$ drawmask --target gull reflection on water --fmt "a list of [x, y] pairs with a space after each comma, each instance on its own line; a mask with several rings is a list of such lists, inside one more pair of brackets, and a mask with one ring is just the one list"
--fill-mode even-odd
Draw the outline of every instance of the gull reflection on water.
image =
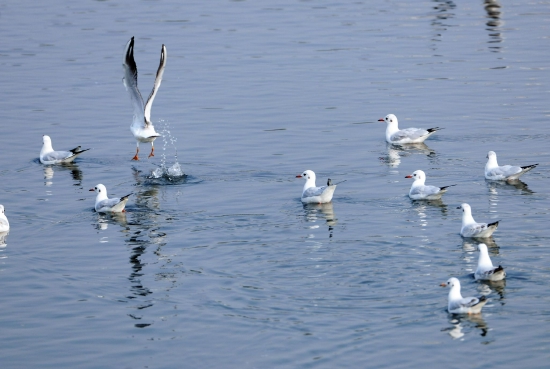
[[[480, 330], [480, 335], [483, 337], [487, 336], [490, 329], [481, 314], [449, 314], [449, 322], [451, 325], [451, 327], [444, 328], [440, 331], [446, 331], [454, 339], [460, 339], [465, 336], [468, 332], [472, 330], [471, 328], [475, 328]], [[466, 332], [462, 331], [466, 329]]]
[[536, 193], [529, 189], [527, 184], [522, 181], [518, 179], [517, 180], [507, 181], [500, 181], [486, 180], [487, 187], [491, 195], [498, 195], [499, 190], [508, 191], [516, 191], [514, 190], [520, 191], [522, 195], [530, 195]]
[[98, 219], [95, 228], [98, 230], [107, 230], [110, 224], [116, 224], [120, 226], [125, 229], [126, 229], [128, 223], [126, 216], [126, 212], [119, 213], [98, 213]]
[[[127, 314], [134, 322], [134, 328], [144, 328], [152, 324], [143, 320], [143, 309], [153, 306], [153, 300], [150, 296], [153, 292], [143, 282], [144, 276], [148, 274], [146, 270], [147, 262], [143, 260], [149, 249], [153, 245], [157, 246], [153, 252], [156, 256], [165, 242], [166, 234], [159, 231], [160, 203], [158, 198], [159, 190], [158, 186], [141, 185], [138, 182], [139, 190], [134, 192], [126, 208], [126, 212], [118, 213], [99, 213], [95, 228], [101, 231], [107, 230], [110, 225], [118, 225], [124, 235], [124, 241], [129, 251], [130, 273], [128, 277], [129, 285], [129, 294], [121, 299], [122, 302], [133, 302], [130, 308], [136, 311]], [[107, 237], [105, 239], [99, 242], [108, 242]]]
[[[489, 33], [490, 40], [487, 42], [490, 44], [495, 44], [502, 43], [503, 39], [500, 27], [504, 24], [501, 20], [501, 7], [500, 3], [496, 0], [484, 0], [484, 7], [487, 14], [488, 19], [486, 23], [487, 28], [486, 29]], [[498, 53], [501, 49], [501, 47], [496, 45], [494, 46], [489, 46], [490, 51]]]
[[[328, 227], [329, 235], [331, 239], [334, 227], [337, 223], [332, 202], [329, 203], [321, 204], [303, 204], [303, 208], [305, 212], [304, 216], [307, 222], [315, 223], [319, 220], [325, 220], [325, 222]], [[316, 228], [319, 226], [311, 226]]]
[[412, 144], [407, 144], [397, 145], [387, 143], [387, 156], [383, 157], [380, 157], [380, 160], [386, 163], [389, 167], [393, 168], [397, 168], [401, 162], [401, 158], [408, 156], [412, 154], [421, 154], [425, 155], [429, 157], [435, 157], [435, 151], [430, 148], [424, 143]]
[[54, 165], [43, 165], [44, 179], [44, 185], [48, 187], [53, 184], [53, 178], [56, 170], [61, 172], [66, 171], [70, 171], [72, 178], [76, 183], [73, 184], [76, 186], [80, 186], [82, 181], [83, 176], [82, 172], [76, 164], [72, 163], [65, 164], [55, 165], [55, 171], [54, 169]]

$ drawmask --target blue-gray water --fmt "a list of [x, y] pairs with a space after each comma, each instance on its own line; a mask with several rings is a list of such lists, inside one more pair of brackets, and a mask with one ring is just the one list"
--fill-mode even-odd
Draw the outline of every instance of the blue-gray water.
[[[0, 254], [0, 367], [85, 368], [108, 367], [127, 368], [414, 367], [546, 367], [550, 358], [549, 228], [549, 91], [550, 3], [542, 1], [492, 2], [502, 7], [486, 7], [483, 1], [235, 1], [8, 1], [0, 5], [0, 116], [2, 131], [0, 151], [0, 201], [12, 225]], [[151, 114], [157, 130], [168, 129], [175, 143], [156, 142], [156, 157], [146, 161], [149, 146], [142, 144], [142, 162], [131, 162], [136, 146], [129, 129], [133, 111], [122, 81], [122, 49], [132, 35], [136, 37], [135, 53], [142, 95], [149, 94], [163, 42], [168, 48], [167, 68]], [[475, 282], [471, 276], [477, 261], [476, 243], [460, 239], [461, 202], [470, 202], [476, 221], [502, 220], [489, 251], [495, 264], [504, 265], [509, 275], [504, 283], [491, 285]], [[385, 146], [385, 124], [376, 121], [390, 112], [397, 115], [402, 127], [444, 127], [421, 148], [402, 150]], [[452, 275], [461, 279], [464, 295], [485, 293], [490, 300], [479, 317], [457, 317], [446, 314], [447, 290], [438, 286]], [[541, 164], [516, 186], [486, 182], [482, 175], [488, 150], [496, 150], [501, 164]], [[299, 199], [304, 182], [294, 176], [306, 169], [316, 170], [319, 182], [348, 180], [337, 187], [332, 205], [302, 207]], [[417, 169], [425, 170], [431, 185], [454, 185], [439, 203], [414, 203], [406, 195], [412, 182], [403, 177]], [[37, 160], [44, 133], [51, 136], [55, 148], [92, 147], [71, 166], [42, 167]], [[95, 194], [87, 190], [102, 182], [113, 196], [134, 193], [123, 216], [106, 216], [93, 212]], [[171, 166], [176, 147], [186, 181], [155, 181], [145, 178], [165, 157]]]

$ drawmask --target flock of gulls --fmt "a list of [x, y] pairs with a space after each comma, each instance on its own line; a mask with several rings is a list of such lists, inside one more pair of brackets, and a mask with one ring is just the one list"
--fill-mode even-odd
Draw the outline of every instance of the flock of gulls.
[[[397, 117], [393, 113], [378, 121], [387, 122], [386, 139], [388, 143], [397, 145], [422, 143], [441, 128], [437, 127], [427, 129], [413, 128], [399, 129]], [[454, 276], [440, 286], [451, 288], [448, 295], [448, 312], [455, 314], [478, 314], [487, 302], [486, 296], [474, 297], [462, 297], [460, 281]], [[297, 177], [306, 179], [301, 198], [302, 203], [325, 203], [331, 201], [336, 188], [336, 184], [331, 184], [330, 178], [326, 186], [316, 187], [316, 175], [312, 170], [307, 170]], [[521, 167], [508, 165], [498, 166], [496, 152], [489, 151], [487, 157], [488, 161], [485, 167], [485, 179], [496, 181], [513, 181], [537, 166], [536, 164]], [[462, 224], [460, 232], [462, 237], [482, 239], [491, 237], [498, 227], [499, 222], [487, 223], [479, 223], [474, 220], [470, 204], [464, 203], [457, 208], [462, 210]], [[404, 178], [414, 179], [408, 195], [413, 200], [439, 200], [451, 185], [440, 187], [425, 184], [426, 174], [421, 170], [417, 170]], [[478, 265], [474, 274], [475, 280], [498, 281], [502, 280], [507, 276], [502, 266], [494, 266], [490, 258], [487, 246], [482, 243], [478, 245], [479, 253]]]
[[[149, 157], [154, 156], [154, 140], [160, 136], [155, 130], [150, 118], [152, 105], [161, 83], [166, 63], [167, 54], [166, 47], [162, 45], [159, 65], [152, 90], [145, 104], [138, 88], [137, 79], [138, 73], [133, 54], [134, 50], [134, 36], [126, 44], [123, 59], [123, 67], [124, 73], [123, 82], [130, 97], [133, 108], [133, 120], [131, 126], [131, 131], [136, 141], [136, 152], [132, 160], [139, 160], [139, 144], [151, 142], [151, 150]], [[378, 121], [387, 122], [386, 139], [388, 143], [397, 145], [422, 143], [441, 128], [437, 127], [427, 129], [413, 128], [399, 129], [397, 116], [390, 114]], [[462, 298], [460, 281], [453, 277], [440, 286], [450, 287], [448, 298], [448, 313], [478, 314], [487, 302], [486, 296]], [[311, 170], [306, 170], [295, 177], [305, 179], [301, 200], [304, 204], [311, 203], [319, 204], [331, 202], [337, 185], [329, 179], [326, 186], [316, 187], [316, 174]], [[490, 180], [505, 181], [515, 180], [538, 165], [536, 164], [521, 167], [508, 165], [498, 166], [496, 152], [489, 151], [485, 168], [485, 178]], [[466, 238], [489, 238], [497, 229], [499, 222], [487, 223], [479, 223], [474, 220], [470, 205], [464, 202], [459, 208], [463, 211], [460, 235]], [[420, 169], [405, 177], [413, 180], [408, 196], [413, 200], [439, 200], [451, 185], [440, 187], [425, 184], [426, 174]], [[79, 146], [69, 151], [57, 151], [53, 149], [51, 138], [44, 134], [39, 160], [43, 165], [63, 164], [70, 163], [89, 149], [83, 149]], [[476, 280], [498, 281], [506, 278], [506, 273], [501, 266], [494, 266], [490, 259], [487, 246], [482, 242], [478, 247], [480, 253], [477, 268], [474, 274]], [[131, 194], [118, 198], [108, 198], [106, 186], [98, 184], [90, 190], [96, 192], [95, 211], [104, 213], [125, 211], [125, 206]], [[9, 223], [4, 211], [4, 207], [0, 204], [0, 232], [9, 232]]]

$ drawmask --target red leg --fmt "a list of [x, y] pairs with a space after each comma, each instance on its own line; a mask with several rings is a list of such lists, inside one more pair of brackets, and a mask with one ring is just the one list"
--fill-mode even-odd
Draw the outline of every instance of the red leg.
[[139, 160], [138, 155], [139, 151], [139, 147], [137, 147], [136, 153], [134, 157], [133, 156], [132, 160], [136, 160], [137, 162]]
[[147, 157], [151, 157], [154, 156], [154, 146], [152, 146], [152, 149], [150, 155]]

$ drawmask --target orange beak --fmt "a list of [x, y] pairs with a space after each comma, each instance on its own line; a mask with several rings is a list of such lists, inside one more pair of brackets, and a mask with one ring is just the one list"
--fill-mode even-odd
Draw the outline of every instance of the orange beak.
[[441, 283], [440, 286], [443, 287], [447, 287], [447, 284], [445, 283]]
[[406, 176], [404, 177], [406, 178], [412, 178], [412, 175], [408, 175]]
[[382, 122], [386, 121], [383, 119], [385, 118], [381, 118], [377, 121]]
[[302, 178], [302, 175], [296, 175], [296, 178]]

